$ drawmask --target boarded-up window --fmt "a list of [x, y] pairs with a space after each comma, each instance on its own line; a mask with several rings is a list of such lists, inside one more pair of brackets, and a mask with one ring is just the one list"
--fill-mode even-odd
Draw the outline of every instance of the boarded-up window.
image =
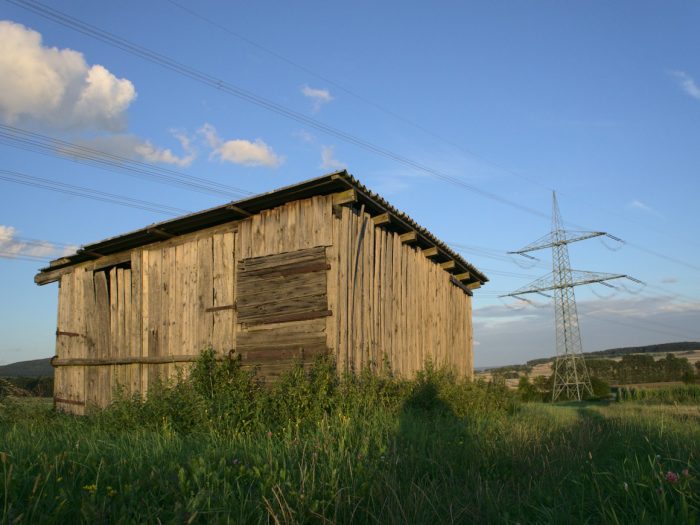
[[329, 315], [327, 295], [327, 272], [329, 268], [324, 246], [304, 250], [241, 260], [237, 268], [237, 314], [241, 328], [237, 335], [236, 351], [241, 354], [244, 363], [260, 365], [262, 374], [269, 378], [275, 376], [295, 361], [310, 362], [317, 354], [326, 352], [325, 318]]
[[318, 318], [329, 315], [326, 290], [328, 264], [326, 260], [325, 247], [318, 247], [310, 249], [242, 260], [238, 263], [237, 283], [238, 296], [237, 303], [239, 323], [249, 325], [287, 322]]

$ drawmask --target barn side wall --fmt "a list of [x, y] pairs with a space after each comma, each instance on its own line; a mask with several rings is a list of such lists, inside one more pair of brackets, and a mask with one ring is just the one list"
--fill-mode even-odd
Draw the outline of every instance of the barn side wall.
[[383, 368], [386, 364], [401, 377], [411, 377], [429, 360], [439, 366], [446, 365], [454, 368], [460, 376], [473, 377], [471, 297], [451, 283], [447, 272], [423, 255], [421, 250], [402, 243], [398, 234], [376, 227], [367, 213], [343, 207], [333, 221], [333, 247], [330, 254], [329, 299], [334, 315], [326, 321], [330, 347], [335, 348], [340, 370], [356, 370], [369, 366]]
[[472, 375], [471, 298], [449, 282], [449, 274], [410, 245], [402, 244], [399, 235], [375, 226], [369, 215], [351, 207], [333, 206], [333, 196], [318, 196], [286, 204], [242, 220], [184, 235], [78, 265], [60, 278], [56, 349], [55, 400], [59, 409], [80, 414], [90, 405], [105, 406], [111, 403], [116, 386], [128, 394], [147, 391], [156, 381], [173, 378], [191, 364], [209, 345], [221, 356], [237, 354], [245, 366], [258, 366], [261, 374], [272, 380], [298, 360], [310, 364], [319, 353], [334, 352], [340, 370], [360, 370], [368, 366], [388, 366], [403, 377], [410, 377], [429, 359], [437, 364], [453, 366], [463, 377]]
[[[325, 249], [332, 243], [331, 198], [319, 196], [289, 203], [242, 220], [151, 244], [123, 254], [117, 254], [79, 265], [60, 277], [54, 396], [57, 408], [82, 415], [88, 405], [105, 406], [112, 401], [114, 389], [118, 386], [128, 394], [147, 391], [156, 381], [175, 378], [180, 370], [184, 372], [201, 351], [210, 346], [221, 356], [238, 351], [245, 365], [259, 365], [263, 376], [274, 377], [300, 358], [310, 362], [315, 355], [326, 351], [327, 284], [325, 268], [309, 267], [302, 259], [311, 255], [326, 264]], [[281, 283], [253, 275], [259, 282], [241, 281], [249, 290], [242, 296], [238, 295], [239, 270], [248, 268], [248, 274], [258, 272], [264, 266], [282, 264], [288, 276], [275, 267], [274, 275], [284, 274]], [[236, 305], [239, 300], [258, 315], [239, 323]], [[272, 298], [259, 305], [256, 301], [266, 289]], [[284, 315], [286, 322], [272, 322]]]

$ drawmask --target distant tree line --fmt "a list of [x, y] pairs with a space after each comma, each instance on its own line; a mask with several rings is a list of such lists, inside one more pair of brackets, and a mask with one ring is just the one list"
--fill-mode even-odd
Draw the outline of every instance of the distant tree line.
[[627, 384], [681, 381], [688, 383], [695, 383], [696, 375], [700, 378], [700, 362], [696, 363], [695, 370], [686, 357], [677, 357], [670, 352], [664, 359], [656, 360], [650, 355], [639, 354], [625, 355], [618, 361], [610, 359], [586, 359], [589, 374], [610, 383], [619, 384]]
[[0, 398], [8, 395], [19, 396], [52, 397], [53, 393], [54, 379], [49, 377], [0, 377]]
[[[584, 353], [584, 357], [617, 357], [632, 354], [659, 353], [674, 353], [698, 350], [700, 349], [700, 342], [675, 342], [673, 343], [668, 343], [640, 346], [636, 346], [608, 349], [600, 351]], [[540, 358], [527, 361], [526, 365], [531, 367], [553, 361], [552, 357]]]

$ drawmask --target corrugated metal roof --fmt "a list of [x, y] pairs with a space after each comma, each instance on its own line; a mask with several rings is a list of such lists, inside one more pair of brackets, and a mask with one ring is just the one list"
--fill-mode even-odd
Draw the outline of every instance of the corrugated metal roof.
[[397, 209], [376, 193], [371, 191], [350, 174], [343, 170], [241, 200], [154, 224], [147, 227], [83, 246], [74, 254], [52, 261], [49, 267], [41, 269], [35, 280], [39, 282], [41, 275], [100, 257], [113, 254], [162, 240], [166, 236], [176, 236], [241, 219], [292, 201], [311, 197], [317, 195], [326, 195], [354, 188], [357, 194], [358, 200], [372, 216], [387, 213], [391, 216], [391, 228], [401, 233], [415, 231], [418, 237], [417, 244], [423, 248], [435, 246], [438, 250], [437, 262], [441, 259], [455, 261], [455, 273], [468, 272], [481, 283], [487, 282], [488, 278], [479, 270], [403, 212]]

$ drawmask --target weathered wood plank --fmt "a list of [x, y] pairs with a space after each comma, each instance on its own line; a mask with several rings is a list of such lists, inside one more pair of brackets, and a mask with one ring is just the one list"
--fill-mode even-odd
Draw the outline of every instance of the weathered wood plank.
[[242, 324], [248, 324], [250, 325], [255, 324], [278, 323], [292, 322], [296, 321], [320, 318], [332, 315], [331, 310], [321, 310], [315, 311], [297, 313], [281, 314], [273, 316], [267, 316], [260, 318], [249, 319], [244, 321], [238, 320]]
[[[130, 343], [130, 355], [134, 356], [141, 357], [142, 353], [141, 343], [142, 321], [142, 255], [142, 250], [134, 250], [131, 256], [131, 300]], [[141, 378], [142, 374], [140, 364], [134, 364], [131, 368], [131, 389], [132, 393], [141, 392]]]
[[252, 270], [248, 270], [244, 267], [239, 266], [238, 270], [239, 274], [239, 279], [243, 281], [248, 278], [252, 277], [267, 276], [288, 276], [313, 272], [326, 271], [331, 267], [325, 261], [325, 255], [323, 262], [298, 263], [281, 265], [269, 268]]

